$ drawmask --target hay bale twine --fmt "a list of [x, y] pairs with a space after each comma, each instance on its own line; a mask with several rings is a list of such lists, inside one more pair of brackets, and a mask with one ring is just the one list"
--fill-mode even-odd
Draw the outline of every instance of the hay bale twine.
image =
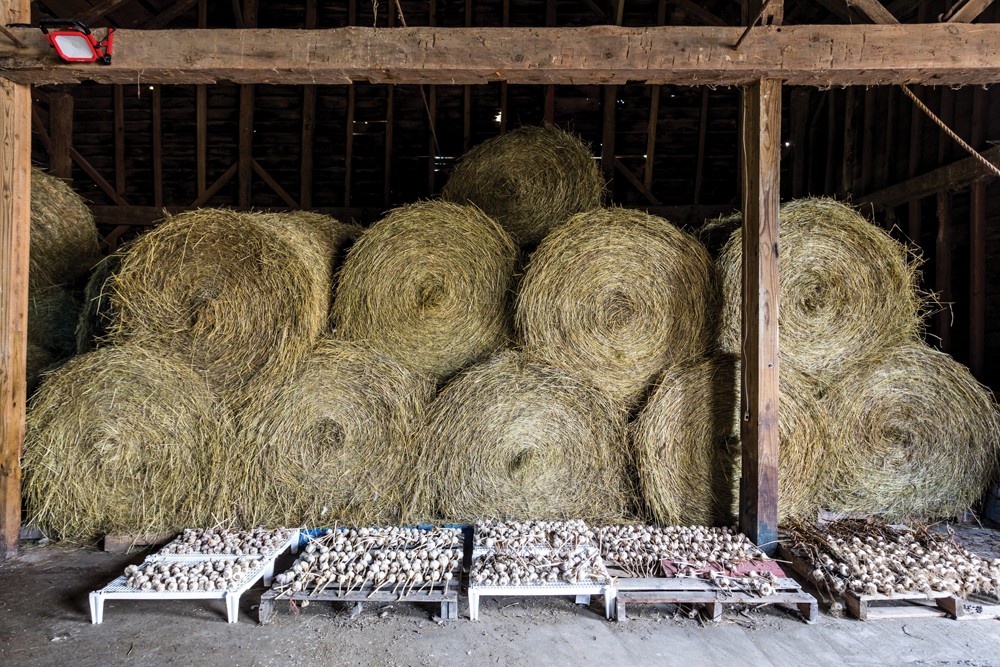
[[240, 436], [254, 456], [242, 462], [245, 474], [240, 513], [248, 525], [306, 525], [398, 523], [413, 473], [416, 456], [412, 434], [425, 406], [434, 398], [435, 383], [430, 377], [421, 376], [367, 346], [341, 341], [323, 340], [284, 383], [255, 388], [257, 395], [241, 416]]
[[504, 230], [477, 208], [440, 201], [425, 201], [398, 208], [366, 231], [351, 249], [342, 267], [333, 313], [337, 338], [369, 344], [421, 373], [443, 378], [500, 348], [508, 340], [509, 318], [508, 295], [518, 251]]
[[673, 362], [705, 353], [712, 340], [716, 320], [717, 288], [712, 260], [699, 242], [664, 219], [639, 211], [616, 208], [594, 210], [577, 215], [546, 237], [528, 262], [516, 304], [516, 325], [525, 349], [553, 364], [578, 373], [614, 397], [631, 403], [638, 400], [659, 371]]
[[81, 306], [76, 297], [61, 286], [34, 287], [29, 290], [28, 309], [28, 340], [46, 348], [56, 357], [64, 357], [73, 354], [76, 347], [75, 330]]
[[[915, 339], [921, 329], [921, 313], [925, 299], [916, 290], [917, 272], [907, 249], [850, 207], [831, 199], [811, 198], [790, 202], [781, 207], [779, 268], [781, 280], [781, 304], [779, 317], [782, 359], [804, 372], [830, 381], [884, 348]], [[726, 352], [740, 353], [742, 231], [735, 231], [718, 258], [724, 302], [719, 346]]]
[[[682, 362], [664, 371], [648, 402], [629, 428], [642, 495], [651, 517], [658, 523], [694, 525], [729, 524], [737, 514], [741, 473], [740, 426], [739, 412], [740, 392], [739, 360], [730, 354]], [[824, 454], [829, 428], [828, 418], [817, 397], [818, 387], [811, 378], [782, 368], [779, 411], [779, 518], [816, 516], [829, 472]]]
[[551, 229], [567, 220], [571, 215], [601, 206], [604, 193], [604, 183], [589, 147], [574, 135], [547, 124], [543, 127], [525, 126], [487, 141], [473, 148], [459, 162], [442, 192], [442, 197], [453, 202], [474, 204], [496, 220], [522, 245], [536, 245]]
[[595, 521], [621, 521], [628, 494], [624, 466], [626, 413], [604, 395], [567, 372], [507, 350], [453, 378], [431, 405], [419, 437], [422, 447], [421, 464], [414, 478], [420, 482], [421, 509], [431, 508], [436, 515], [447, 520], [472, 521], [489, 518], [511, 520], [580, 518]]
[[996, 469], [1000, 439], [1000, 414], [990, 390], [977, 382], [967, 368], [945, 354], [918, 343], [882, 350], [879, 358], [844, 377], [825, 398], [833, 419], [831, 449], [838, 458], [838, 473], [826, 503], [830, 510], [878, 515], [893, 520], [915, 517], [952, 517], [978, 502]]
[[29, 282], [32, 287], [71, 283], [86, 273], [99, 258], [97, 229], [91, 212], [81, 197], [65, 182], [38, 169], [32, 169], [30, 205], [31, 231], [29, 270]]
[[232, 436], [229, 419], [198, 372], [140, 346], [107, 347], [72, 359], [46, 379], [29, 404], [23, 460], [25, 500], [30, 521], [52, 535], [67, 539], [90, 540], [109, 532], [163, 532], [207, 523], [218, 510], [215, 493], [220, 483], [211, 483], [221, 447], [228, 446]]
[[204, 209], [177, 214], [135, 241], [111, 279], [111, 309], [115, 318], [109, 337], [113, 342], [140, 341], [181, 357], [206, 375], [215, 389], [224, 392], [238, 391], [245, 382], [262, 372], [277, 372], [290, 366], [310, 351], [327, 326], [334, 266], [330, 240], [315, 226], [310, 213], [304, 222], [302, 214], [244, 213], [227, 210]]

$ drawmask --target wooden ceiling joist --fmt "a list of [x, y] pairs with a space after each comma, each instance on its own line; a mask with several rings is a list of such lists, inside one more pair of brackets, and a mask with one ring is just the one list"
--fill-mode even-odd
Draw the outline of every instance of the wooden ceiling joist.
[[895, 24], [899, 23], [898, 19], [877, 0], [847, 0], [847, 6], [855, 9], [877, 24]]
[[69, 83], [85, 80], [109, 83], [197, 84], [225, 80], [248, 84], [342, 84], [354, 81], [418, 84], [472, 84], [500, 81], [522, 84], [622, 84], [628, 82], [723, 85], [751, 83], [762, 78], [777, 78], [794, 85], [865, 85], [915, 83], [961, 85], [1000, 82], [1000, 24], [912, 24], [904, 25], [822, 25], [757, 27], [737, 51], [732, 49], [743, 28], [672, 27], [627, 28], [606, 25], [583, 28], [411, 28], [377, 29], [356, 27], [316, 31], [267, 29], [251, 30], [117, 31], [112, 65], [60, 63], [38, 30], [20, 29], [16, 34], [30, 46], [22, 50], [6, 43], [0, 46], [0, 68], [4, 77], [19, 83]]

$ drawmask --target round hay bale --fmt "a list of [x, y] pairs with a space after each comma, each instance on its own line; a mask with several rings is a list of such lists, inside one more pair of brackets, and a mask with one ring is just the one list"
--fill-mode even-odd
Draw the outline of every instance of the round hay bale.
[[859, 366], [832, 388], [825, 400], [831, 413], [833, 428], [830, 449], [837, 458], [838, 472], [826, 502], [830, 510], [878, 515], [893, 520], [917, 517], [953, 517], [978, 502], [996, 469], [1000, 439], [1000, 414], [990, 390], [977, 382], [967, 368], [945, 354], [918, 343], [882, 350], [879, 358], [865, 366]]
[[[739, 359], [728, 354], [688, 361], [667, 369], [630, 429], [642, 495], [654, 521], [664, 524], [705, 525], [731, 523], [738, 512], [741, 465], [739, 405], [740, 401]], [[829, 475], [825, 451], [829, 427], [828, 418], [817, 397], [818, 386], [810, 378], [783, 368], [780, 381], [779, 426], [779, 519], [817, 515]]]
[[516, 324], [525, 349], [552, 363], [581, 375], [616, 398], [630, 403], [638, 400], [658, 372], [670, 363], [705, 353], [712, 341], [716, 319], [717, 287], [712, 260], [699, 242], [664, 219], [638, 211], [615, 208], [594, 210], [577, 215], [546, 237], [528, 262], [516, 304]]
[[29, 281], [31, 286], [43, 286], [71, 283], [86, 273], [99, 258], [97, 229], [91, 212], [81, 197], [65, 182], [38, 169], [32, 169], [30, 205], [31, 230], [29, 270]]
[[111, 277], [119, 270], [124, 254], [124, 250], [120, 250], [103, 258], [96, 264], [84, 289], [83, 305], [76, 326], [75, 334], [77, 353], [82, 354], [101, 346], [112, 329], [115, 318], [111, 305]]
[[[780, 214], [780, 258], [781, 302], [779, 318], [782, 359], [804, 372], [829, 382], [884, 348], [915, 339], [921, 329], [921, 313], [925, 301], [916, 289], [917, 271], [908, 249], [848, 206], [831, 199], [802, 199], [783, 205]], [[740, 353], [742, 231], [738, 229], [730, 238], [718, 260], [724, 302], [719, 346], [726, 352]]]
[[422, 447], [420, 466], [414, 477], [422, 483], [422, 510], [432, 506], [436, 515], [450, 521], [554, 519], [579, 519], [614, 522], [622, 519], [629, 494], [624, 467], [626, 413], [597, 390], [560, 369], [535, 361], [518, 352], [506, 351], [452, 379], [431, 405], [419, 437]]
[[399, 523], [416, 462], [413, 433], [425, 406], [434, 398], [435, 384], [431, 378], [417, 374], [376, 351], [355, 343], [325, 340], [301, 363], [296, 373], [281, 384], [261, 388], [242, 416], [239, 433], [255, 456], [244, 462], [246, 478], [241, 515], [247, 525], [327, 525], [337, 522], [356, 525]]
[[518, 251], [505, 231], [477, 208], [440, 201], [426, 201], [398, 208], [366, 231], [350, 250], [341, 270], [333, 314], [337, 338], [367, 343], [421, 373], [444, 378], [501, 347], [508, 340], [509, 318], [508, 295]]
[[535, 245], [554, 227], [564, 222], [572, 215], [601, 206], [604, 194], [604, 183], [589, 147], [574, 135], [547, 124], [543, 127], [525, 126], [487, 141], [473, 148], [459, 162], [442, 192], [442, 197], [453, 202], [474, 204], [496, 220], [522, 245]]
[[52, 535], [65, 539], [90, 540], [109, 532], [139, 533], [168, 531], [205, 524], [218, 511], [216, 493], [222, 483], [212, 478], [217, 473], [220, 448], [231, 441], [231, 423], [204, 381], [194, 370], [140, 346], [107, 347], [72, 359], [47, 377], [29, 404], [23, 460], [25, 500], [30, 521]]
[[179, 356], [205, 374], [218, 391], [233, 392], [259, 373], [286, 368], [309, 352], [327, 326], [334, 266], [330, 239], [316, 227], [312, 214], [264, 214], [204, 209], [178, 214], [136, 240], [111, 279], [111, 308], [115, 318], [109, 338], [114, 342], [142, 341]]
[[81, 306], [76, 297], [64, 288], [57, 286], [51, 286], [30, 288], [28, 306], [28, 337], [30, 341], [48, 349], [57, 357], [72, 355], [76, 349], [75, 330]]

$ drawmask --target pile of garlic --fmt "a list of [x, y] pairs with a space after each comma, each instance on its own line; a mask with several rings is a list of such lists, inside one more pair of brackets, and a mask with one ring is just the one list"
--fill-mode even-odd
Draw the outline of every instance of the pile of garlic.
[[511, 551], [490, 552], [475, 560], [470, 575], [470, 586], [527, 586], [559, 583], [582, 584], [606, 583], [610, 578], [598, 550], [594, 548], [585, 548], [568, 553], [556, 550], [519, 553]]
[[219, 554], [239, 556], [265, 556], [270, 555], [286, 543], [291, 535], [291, 530], [284, 528], [273, 530], [258, 528], [246, 531], [237, 531], [218, 527], [209, 529], [185, 529], [181, 535], [161, 549], [160, 554], [177, 555]]
[[158, 592], [219, 591], [234, 589], [244, 582], [252, 570], [259, 564], [259, 560], [248, 558], [238, 558], [198, 561], [177, 561], [149, 560], [139, 565], [131, 565], [125, 568], [126, 585], [137, 590]]
[[476, 522], [474, 530], [475, 547], [498, 550], [536, 548], [572, 549], [593, 544], [596, 538], [595, 532], [583, 520], [552, 521], [502, 522], [493, 520]]
[[463, 555], [461, 529], [443, 529], [423, 530], [404, 528], [363, 529], [347, 531], [331, 531], [311, 541], [289, 571], [275, 576], [274, 589], [282, 593], [315, 596], [334, 586], [341, 596], [370, 587], [369, 596], [383, 590], [404, 596], [416, 592], [434, 593], [437, 588], [442, 594], [455, 578], [455, 571], [461, 566]]
[[818, 527], [799, 525], [789, 531], [789, 539], [794, 553], [812, 568], [811, 578], [836, 596], [846, 591], [861, 595], [948, 592], [963, 597], [978, 594], [996, 597], [1000, 591], [1000, 559], [990, 560], [974, 555], [944, 536], [922, 529], [910, 530], [857, 521], [840, 521]]
[[[601, 551], [607, 563], [624, 571], [634, 577], [650, 577], [663, 576], [661, 562], [665, 560], [674, 563], [676, 576], [704, 577], [711, 571], [731, 572], [735, 566], [746, 562], [765, 559], [763, 552], [747, 538], [727, 527], [683, 526], [616, 525], [599, 528], [597, 532]], [[757, 578], [766, 577], [762, 573]]]

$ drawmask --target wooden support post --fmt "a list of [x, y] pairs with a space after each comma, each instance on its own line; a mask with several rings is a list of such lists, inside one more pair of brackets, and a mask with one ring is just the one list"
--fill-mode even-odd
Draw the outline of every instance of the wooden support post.
[[50, 153], [49, 172], [58, 177], [67, 180], [71, 178], [72, 164], [71, 152], [73, 140], [73, 120], [74, 100], [71, 95], [64, 93], [53, 93], [49, 98], [49, 130], [52, 148]]
[[[203, 84], [198, 84], [196, 88], [196, 172], [197, 190], [199, 198], [205, 193], [207, 186], [207, 87]], [[200, 0], [198, 7], [198, 24], [201, 29], [207, 28], [207, 0]]]
[[345, 146], [344, 201], [344, 207], [350, 207], [353, 164], [352, 156], [353, 152], [355, 105], [355, 87], [353, 83], [348, 86]]
[[[427, 106], [429, 129], [427, 140], [428, 151], [427, 170], [427, 197], [432, 196], [436, 191], [436, 184], [437, 152], [439, 148], [436, 139], [437, 113], [437, 94], [435, 85], [431, 85], [427, 94]], [[437, 8], [436, 0], [429, 0], [429, 25], [436, 26]]]
[[693, 203], [696, 205], [700, 204], [702, 187], [704, 178], [704, 152], [707, 129], [707, 119], [709, 90], [702, 87], [701, 105], [699, 117], [698, 152], [696, 160], [696, 171], [693, 192]]
[[238, 149], [238, 179], [239, 191], [238, 200], [241, 207], [250, 207], [252, 192], [252, 155], [253, 133], [254, 99], [254, 86], [250, 84], [240, 85], [239, 125], [238, 130], [239, 134]]
[[790, 99], [790, 125], [792, 148], [792, 196], [796, 198], [802, 197], [806, 190], [806, 156], [807, 152], [806, 139], [809, 122], [809, 90], [804, 88], [797, 88], [792, 91]]
[[[506, 133], [508, 118], [508, 82], [505, 80], [500, 83], [500, 126], [499, 131], [501, 135]], [[502, 27], [508, 27], [510, 18], [510, 0], [503, 0], [502, 5]]]
[[154, 206], [161, 208], [164, 203], [163, 193], [162, 136], [162, 105], [161, 86], [155, 85], [152, 91], [152, 158]]
[[826, 160], [824, 174], [823, 192], [832, 194], [835, 189], [835, 157], [834, 152], [836, 139], [837, 119], [837, 103], [838, 95], [836, 91], [832, 89], [826, 92], [827, 104], [827, 143]]
[[[29, 271], [31, 123], [31, 87], [0, 79], [0, 560], [14, 555], [18, 548], [21, 519], [21, 478], [20, 457], [23, 444], [25, 424], [28, 281]], [[29, 3], [25, 0], [14, 0], [0, 3], [0, 24], [30, 21]]]
[[936, 199], [936, 214], [938, 226], [936, 240], [935, 263], [935, 288], [943, 308], [935, 317], [935, 329], [942, 350], [947, 352], [951, 350], [951, 328], [953, 314], [951, 304], [953, 300], [952, 283], [952, 239], [951, 206], [950, 194], [946, 192], [938, 192]]
[[843, 149], [843, 164], [841, 178], [841, 192], [850, 193], [854, 186], [855, 154], [855, 125], [854, 118], [856, 106], [856, 88], [850, 86], [845, 94]]
[[779, 189], [781, 122], [781, 80], [764, 79], [744, 89], [742, 108], [744, 182], [742, 195], [743, 211], [743, 305], [741, 373], [741, 407], [742, 475], [740, 490], [740, 529], [752, 540], [770, 554], [776, 549], [778, 505], [778, 413], [779, 394], [778, 319]]
[[[976, 377], [981, 380], [985, 379], [986, 277], [986, 182], [979, 180], [973, 184], [970, 196], [970, 228], [969, 232], [970, 248], [970, 311], [969, 334], [969, 368]], [[982, 148], [988, 112], [988, 104], [985, 90], [981, 87], [976, 87], [973, 92], [971, 144], [977, 150]]]
[[601, 155], [601, 166], [604, 180], [613, 196], [613, 187], [615, 152], [615, 129], [617, 94], [617, 86], [609, 85], [603, 88], [603, 121]]
[[861, 192], [867, 193], [872, 190], [872, 176], [874, 156], [874, 148], [876, 143], [874, 123], [875, 119], [876, 91], [873, 87], [865, 90], [863, 108], [864, 106], [863, 117], [860, 186]]
[[[652, 84], [650, 92], [651, 99], [649, 116], [647, 126], [647, 143], [644, 161], [643, 184], [647, 191], [652, 191], [654, 175], [654, 169], [658, 122], [661, 93], [661, 86]], [[657, 25], [663, 25], [666, 17], [666, 0], [658, 0]], [[708, 91], [703, 91], [703, 109], [705, 100], [704, 95]], [[701, 156], [701, 151], [699, 151], [699, 159]]]
[[[472, 86], [466, 85], [463, 90], [463, 108], [464, 112], [463, 121], [463, 152], [467, 152], [471, 146], [471, 126], [472, 106], [471, 95]], [[466, 0], [464, 9], [465, 27], [471, 27], [473, 23], [473, 4], [472, 0]]]
[[[554, 113], [555, 95], [556, 89], [554, 85], [548, 85], [544, 87], [545, 94], [544, 101], [543, 118], [546, 123], [554, 123]], [[557, 20], [557, 4], [556, 0], [546, 0], [546, 14], [545, 25], [548, 27], [555, 27]], [[623, 4], [624, 0], [620, 0]]]
[[116, 195], [122, 195], [125, 191], [125, 136], [124, 113], [124, 93], [122, 84], [113, 84], [114, 110], [115, 185]]
[[[313, 165], [313, 145], [316, 126], [316, 86], [302, 86], [302, 158], [299, 164], [299, 202], [304, 209], [312, 206]], [[316, 27], [317, 15], [316, 0], [306, 0], [306, 29], [310, 30]], [[389, 15], [395, 14], [391, 9]]]

